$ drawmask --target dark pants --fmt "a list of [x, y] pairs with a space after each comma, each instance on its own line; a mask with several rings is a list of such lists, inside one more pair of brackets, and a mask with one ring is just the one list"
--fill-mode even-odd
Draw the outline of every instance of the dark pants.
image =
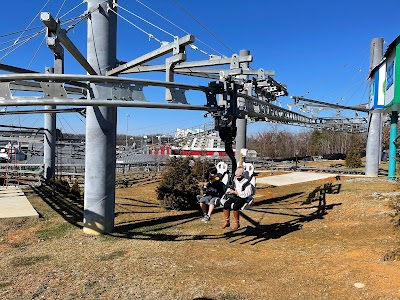
[[[229, 210], [239, 211], [247, 201], [246, 202], [246, 198], [242, 198], [235, 196], [227, 200], [224, 204], [224, 209]], [[233, 203], [233, 207], [232, 205]]]

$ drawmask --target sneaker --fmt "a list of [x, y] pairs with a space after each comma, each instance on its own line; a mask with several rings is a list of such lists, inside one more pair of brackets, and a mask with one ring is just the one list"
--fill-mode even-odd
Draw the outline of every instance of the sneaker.
[[205, 214], [202, 220], [202, 222], [207, 223], [210, 221], [210, 216], [206, 214], [206, 216]]

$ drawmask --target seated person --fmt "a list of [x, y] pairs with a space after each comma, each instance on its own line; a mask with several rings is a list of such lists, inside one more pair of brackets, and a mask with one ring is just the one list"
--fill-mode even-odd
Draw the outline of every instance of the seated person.
[[[203, 184], [203, 195], [198, 195], [197, 198], [198, 202], [203, 213], [203, 217], [202, 221], [206, 223], [210, 220], [211, 215], [215, 207], [216, 200], [224, 195], [225, 191], [225, 185], [220, 179], [219, 175], [215, 167], [208, 168], [209, 181]], [[208, 210], [207, 208], [208, 205]]]
[[224, 222], [221, 228], [225, 228], [230, 226], [230, 210], [233, 210], [234, 222], [232, 229], [237, 229], [240, 227], [239, 220], [240, 215], [239, 210], [247, 203], [252, 199], [253, 192], [253, 188], [248, 179], [245, 178], [244, 173], [244, 168], [240, 166], [236, 170], [232, 188], [227, 189], [226, 193], [227, 195], [227, 201], [223, 203], [223, 208]]

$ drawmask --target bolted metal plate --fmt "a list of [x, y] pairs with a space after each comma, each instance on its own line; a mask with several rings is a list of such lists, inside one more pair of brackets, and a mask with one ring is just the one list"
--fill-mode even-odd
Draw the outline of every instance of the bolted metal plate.
[[148, 100], [146, 100], [143, 90], [143, 86], [137, 85], [133, 85], [135, 86], [130, 86], [130, 88], [132, 95], [133, 100], [141, 101], [146, 102], [148, 102]]
[[172, 103], [177, 103], [188, 104], [185, 94], [185, 90], [176, 88], [177, 89], [167, 89], [166, 92], [166, 98], [167, 102]]
[[237, 54], [233, 54], [231, 59], [230, 68], [231, 69], [235, 69], [240, 68], [239, 61], [239, 56]]
[[131, 101], [135, 101], [148, 102], [145, 97], [143, 90], [143, 86], [137, 85], [124, 84], [122, 83], [118, 84], [96, 83], [91, 84], [92, 91], [92, 95], [93, 99], [121, 100]]
[[6, 82], [1, 82], [0, 85], [0, 98], [3, 100], [11, 100], [12, 98], [11, 92], [10, 89], [10, 83]]
[[67, 98], [67, 93], [64, 87], [64, 83], [52, 82], [40, 82], [40, 85], [43, 90], [44, 94], [43, 99], [63, 98]]

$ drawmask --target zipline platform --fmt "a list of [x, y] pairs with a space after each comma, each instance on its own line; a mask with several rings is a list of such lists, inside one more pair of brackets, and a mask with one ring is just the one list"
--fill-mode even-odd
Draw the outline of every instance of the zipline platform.
[[293, 172], [285, 174], [257, 178], [257, 184], [266, 184], [276, 186], [281, 186], [300, 183], [305, 182], [323, 179], [330, 178], [338, 176], [359, 177], [366, 177], [363, 175], [337, 174], [333, 174], [306, 172]]
[[7, 186], [9, 187], [2, 186], [0, 189], [0, 218], [5, 218], [28, 217], [39, 217], [39, 215], [30, 203], [27, 198], [19, 187], [15, 186]]

